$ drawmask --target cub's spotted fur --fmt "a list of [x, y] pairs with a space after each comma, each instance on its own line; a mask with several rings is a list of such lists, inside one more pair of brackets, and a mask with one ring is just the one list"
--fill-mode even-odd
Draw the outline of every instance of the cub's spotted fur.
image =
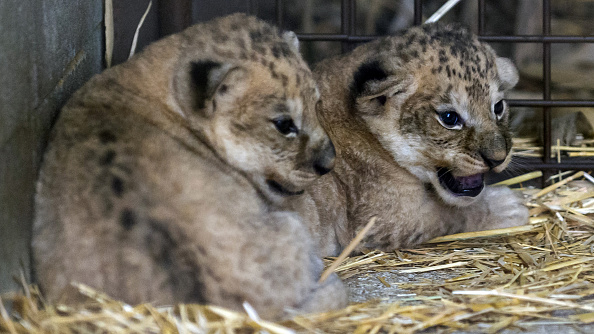
[[322, 284], [317, 283], [323, 267], [302, 217], [287, 208], [312, 181], [332, 168], [335, 154], [332, 144], [317, 120], [315, 108], [319, 95], [310, 71], [298, 54], [296, 37], [292, 32], [281, 34], [274, 27], [244, 15], [234, 15], [193, 27], [153, 44], [134, 58], [95, 77], [74, 95], [62, 111], [55, 127], [41, 171], [37, 192], [33, 245], [35, 269], [42, 289], [50, 300], [58, 300], [71, 281], [84, 283], [130, 303], [149, 302], [164, 304], [183, 302], [212, 303], [240, 310], [246, 300], [265, 318], [283, 317], [288, 307], [304, 313], [342, 307], [346, 302], [346, 292], [335, 274]]
[[314, 224], [313, 230], [326, 254], [334, 254], [348, 243], [359, 229], [373, 216], [378, 216], [377, 223], [362, 246], [387, 250], [414, 245], [446, 233], [507, 227], [527, 223], [527, 211], [520, 198], [506, 187], [484, 187], [484, 174], [490, 170], [503, 171], [510, 159], [511, 138], [508, 128], [508, 108], [503, 98], [504, 92], [515, 85], [518, 79], [517, 71], [508, 59], [497, 57], [492, 49], [463, 28], [434, 24], [410, 29], [397, 36], [383, 38], [359, 47], [348, 54], [324, 61], [315, 68], [314, 73], [319, 83], [322, 97], [318, 113], [337, 150], [336, 169], [316, 182], [310, 193], [317, 205], [320, 224]]

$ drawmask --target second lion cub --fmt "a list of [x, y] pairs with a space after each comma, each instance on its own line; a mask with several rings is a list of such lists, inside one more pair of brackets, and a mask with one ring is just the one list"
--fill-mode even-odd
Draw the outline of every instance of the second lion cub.
[[528, 212], [521, 199], [506, 187], [484, 187], [484, 174], [491, 170], [500, 172], [509, 164], [512, 141], [508, 126], [509, 111], [503, 93], [518, 82], [518, 74], [510, 60], [496, 56], [493, 50], [466, 30], [457, 26], [431, 25], [412, 28], [397, 36], [383, 38], [358, 47], [351, 53], [321, 62], [314, 70], [322, 96], [318, 114], [336, 147], [337, 157], [335, 169], [319, 180], [309, 192], [317, 205], [320, 224], [312, 226], [325, 255], [336, 254], [372, 216], [378, 216], [377, 222], [363, 243], [363, 247], [388, 250], [414, 245], [444, 234], [521, 225], [527, 222]]

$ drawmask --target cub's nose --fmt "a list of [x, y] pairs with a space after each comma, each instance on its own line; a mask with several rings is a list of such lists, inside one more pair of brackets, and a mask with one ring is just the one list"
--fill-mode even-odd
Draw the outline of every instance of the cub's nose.
[[492, 169], [500, 165], [505, 162], [507, 156], [511, 148], [511, 145], [508, 145], [508, 141], [505, 136], [498, 134], [491, 136], [486, 138], [482, 148], [478, 151], [487, 166]]
[[324, 145], [322, 149], [318, 151], [316, 155], [314, 156], [313, 167], [316, 173], [321, 176], [326, 174], [331, 171], [334, 166], [335, 158], [336, 154], [334, 145], [333, 145], [332, 141], [328, 140], [327, 144]]

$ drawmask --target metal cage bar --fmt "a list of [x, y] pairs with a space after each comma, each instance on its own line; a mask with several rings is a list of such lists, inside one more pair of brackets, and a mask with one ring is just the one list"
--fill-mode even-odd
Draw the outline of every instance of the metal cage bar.
[[422, 4], [423, 4], [422, 0], [415, 0], [414, 5], [414, 25], [421, 25], [422, 23], [422, 15], [423, 13], [422, 8]]
[[282, 31], [283, 27], [283, 14], [284, 16], [283, 9], [283, 1], [281, 0], [276, 0], [276, 24]]
[[[543, 66], [543, 101], [550, 101], [551, 97], [551, 44], [548, 42], [543, 42], [543, 58], [542, 62]], [[546, 165], [551, 162], [551, 133], [552, 135], [551, 126], [551, 110], [550, 106], [544, 106], [542, 111], [543, 115], [543, 144], [543, 161]], [[543, 25], [542, 32], [543, 36], [549, 36], [551, 33], [551, 29], [550, 0], [543, 0]]]

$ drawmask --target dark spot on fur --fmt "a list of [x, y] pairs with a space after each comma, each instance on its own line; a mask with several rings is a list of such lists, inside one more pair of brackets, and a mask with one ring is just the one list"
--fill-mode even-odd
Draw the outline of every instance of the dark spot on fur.
[[106, 144], [114, 142], [118, 139], [116, 137], [111, 131], [107, 130], [102, 130], [98, 135], [99, 139], [102, 144]]
[[166, 284], [174, 293], [176, 299], [186, 303], [201, 303], [205, 302], [204, 293], [204, 287], [202, 281], [202, 271], [197, 261], [195, 252], [189, 249], [180, 247], [180, 245], [187, 244], [182, 233], [177, 232], [173, 229], [172, 225], [149, 217], [148, 222], [151, 231], [146, 238], [146, 246], [151, 252], [155, 260], [169, 275]]
[[271, 49], [273, 56], [278, 59], [281, 55], [281, 51], [279, 46], [278, 48], [278, 45], [274, 45]]
[[100, 160], [99, 163], [103, 166], [110, 165], [113, 161], [116, 155], [116, 152], [113, 150], [108, 150]]
[[215, 273], [210, 267], [206, 266], [206, 270], [205, 271], [206, 275], [210, 276], [214, 281], [221, 281], [223, 278]]
[[351, 85], [351, 92], [353, 97], [359, 96], [364, 92], [366, 84], [371, 81], [380, 81], [386, 79], [388, 75], [380, 65], [379, 61], [375, 60], [375, 61], [368, 62], [361, 65], [357, 70], [354, 75], [353, 81]]
[[285, 58], [290, 56], [291, 54], [291, 50], [289, 46], [285, 43], [275, 43], [271, 48], [272, 53], [275, 58]]
[[208, 96], [208, 78], [209, 74], [212, 70], [221, 66], [221, 64], [216, 62], [210, 61], [202, 61], [200, 62], [193, 62], [191, 65], [191, 79], [194, 85], [195, 103], [195, 107], [198, 109], [203, 109], [205, 106], [205, 102]]
[[242, 38], [238, 38], [235, 40], [237, 45], [240, 49], [244, 49], [246, 48], [246, 44], [244, 40]]
[[254, 41], [259, 41], [261, 40], [263, 36], [262, 32], [255, 30], [257, 31], [250, 31], [249, 35], [251, 40]]
[[197, 250], [200, 254], [205, 255], [207, 255], [208, 254], [205, 248], [201, 245], [197, 245]]
[[284, 57], [289, 57], [292, 53], [290, 46], [285, 43], [282, 43], [281, 46], [281, 52]]
[[238, 132], [243, 132], [247, 131], [250, 127], [244, 123], [240, 122], [237, 122], [232, 120], [232, 129], [238, 130], [236, 131]]
[[410, 47], [415, 40], [416, 38], [416, 36], [412, 34], [409, 36], [408, 37], [405, 43], [406, 48], [407, 47]]
[[224, 43], [228, 41], [229, 37], [221, 32], [220, 34], [218, 30], [217, 33], [213, 35], [213, 40], [217, 43]]
[[418, 232], [414, 234], [410, 240], [410, 244], [412, 245], [416, 245], [420, 243], [421, 239], [422, 241], [423, 234], [422, 232]]
[[288, 78], [285, 74], [281, 74], [281, 79], [283, 87], [285, 87], [285, 89], [288, 85]]
[[220, 94], [224, 94], [227, 93], [227, 92], [229, 88], [227, 85], [224, 84], [220, 86], [218, 91]]
[[255, 44], [257, 45], [253, 45], [252, 48], [256, 53], [264, 55], [267, 53], [267, 49], [262, 46], [263, 45]]
[[112, 179], [112, 184], [111, 184], [113, 192], [117, 197], [121, 197], [124, 191], [124, 189], [123, 180], [120, 178], [116, 176], [115, 175]]
[[124, 228], [126, 230], [131, 230], [137, 222], [137, 218], [135, 212], [128, 208], [126, 208], [121, 212], [120, 219], [120, 223]]
[[439, 50], [439, 59], [440, 63], [446, 63], [448, 61], [448, 57], [446, 55], [444, 50]]

